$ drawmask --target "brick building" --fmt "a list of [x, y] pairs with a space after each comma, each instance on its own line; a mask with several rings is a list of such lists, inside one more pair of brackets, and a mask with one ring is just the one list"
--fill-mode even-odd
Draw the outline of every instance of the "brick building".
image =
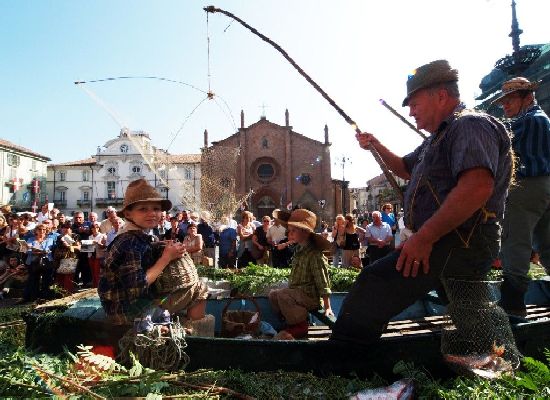
[[[243, 205], [259, 218], [265, 215], [270, 215], [275, 208], [287, 208], [299, 205], [315, 212], [321, 220], [332, 221], [336, 210], [337, 191], [342, 183], [331, 178], [330, 144], [328, 136], [328, 126], [324, 127], [324, 142], [315, 140], [293, 131], [289, 121], [289, 113], [286, 109], [284, 127], [269, 121], [264, 117], [246, 128], [244, 122], [244, 112], [241, 111], [241, 125], [237, 132], [222, 140], [215, 142], [209, 147], [207, 133], [205, 132], [203, 155], [203, 163], [205, 163], [204, 152], [220, 151], [227, 154], [234, 148], [236, 156], [234, 163], [227, 162], [223, 168], [216, 167], [216, 181], [226, 182], [225, 187], [235, 192], [236, 196], [244, 198]], [[202, 194], [203, 200], [213, 202], [212, 196]], [[208, 166], [203, 164], [203, 177], [207, 176]], [[234, 178], [232, 186], [228, 184]]]

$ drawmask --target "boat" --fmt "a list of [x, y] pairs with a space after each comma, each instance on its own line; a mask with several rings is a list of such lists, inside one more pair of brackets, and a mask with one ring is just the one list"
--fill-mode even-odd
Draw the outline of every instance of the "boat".
[[[448, 377], [455, 373], [446, 366], [440, 349], [442, 328], [450, 320], [434, 291], [425, 298], [417, 302], [392, 319], [379, 341], [365, 346], [329, 340], [331, 332], [326, 320], [311, 316], [311, 324], [307, 338], [303, 340], [280, 341], [267, 339], [186, 336], [187, 347], [185, 351], [191, 359], [186, 370], [195, 370], [204, 368], [221, 370], [238, 369], [245, 371], [274, 371], [278, 370], [311, 372], [319, 376], [337, 375], [367, 377], [377, 374], [384, 377], [393, 377], [393, 367], [398, 361], [413, 362], [415, 366], [426, 368], [435, 377]], [[27, 326], [26, 343], [29, 348], [51, 353], [60, 353], [66, 348], [73, 351], [80, 344], [115, 346], [129, 327], [115, 327], [104, 322], [104, 314], [97, 295], [79, 299], [67, 309], [56, 314], [51, 312], [59, 307], [59, 303], [46, 304], [25, 316]], [[524, 318], [509, 317], [518, 349], [523, 355], [543, 359], [544, 350], [550, 347], [550, 280], [534, 280], [530, 284], [526, 299], [528, 315]], [[280, 320], [270, 309], [267, 297], [254, 297], [261, 313], [261, 320], [270, 324], [276, 329], [282, 328]], [[215, 330], [218, 335], [221, 330], [221, 316], [228, 298], [207, 299], [207, 314], [214, 315], [216, 322]], [[331, 302], [336, 315], [341, 305], [346, 293], [332, 293]], [[241, 299], [232, 302], [231, 307], [252, 310], [256, 307], [251, 301]]]

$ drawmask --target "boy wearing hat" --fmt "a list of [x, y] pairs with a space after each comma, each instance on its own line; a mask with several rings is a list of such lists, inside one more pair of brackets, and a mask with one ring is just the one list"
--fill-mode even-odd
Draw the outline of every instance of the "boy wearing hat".
[[[358, 343], [371, 343], [380, 337], [385, 326], [391, 318], [432, 290], [440, 288], [445, 279], [479, 280], [485, 278], [499, 250], [500, 229], [499, 224], [504, 212], [504, 203], [512, 175], [513, 167], [510, 138], [506, 128], [495, 118], [487, 114], [466, 110], [460, 99], [457, 70], [452, 68], [446, 60], [436, 60], [418, 68], [409, 76], [406, 84], [407, 93], [402, 106], [409, 106], [409, 115], [415, 119], [417, 128], [426, 130], [431, 134], [417, 149], [402, 157], [392, 152], [370, 133], [358, 133], [356, 137], [361, 148], [366, 149], [373, 146], [394, 174], [409, 181], [404, 197], [405, 221], [414, 233], [398, 251], [392, 252], [362, 270], [345, 298], [332, 331], [332, 339]], [[490, 319], [483, 320], [472, 313], [472, 321], [482, 330], [490, 331], [495, 329]], [[514, 356], [514, 351], [507, 348], [507, 356]], [[506, 326], [500, 326], [502, 332], [506, 332]]]
[[270, 291], [269, 296], [270, 303], [274, 310], [282, 315], [288, 326], [276, 336], [281, 339], [299, 339], [305, 337], [308, 331], [308, 312], [319, 309], [321, 298], [326, 315], [333, 315], [329, 296], [331, 292], [328, 271], [328, 262], [322, 252], [332, 245], [327, 239], [315, 233], [316, 217], [311, 211], [303, 209], [296, 209], [287, 217], [284, 211], [274, 212], [274, 217], [282, 221], [287, 226], [289, 243], [295, 243], [296, 247], [291, 266], [291, 271], [288, 282], [290, 287], [283, 289], [277, 289]]
[[524, 316], [526, 312], [524, 297], [530, 279], [528, 276], [531, 254], [533, 247], [539, 252], [542, 263], [546, 268], [546, 272], [550, 274], [550, 119], [537, 103], [534, 92], [538, 86], [538, 82], [531, 82], [523, 77], [517, 77], [505, 82], [502, 86], [502, 93], [492, 102], [502, 106], [506, 118], [512, 118], [511, 127], [513, 133], [512, 146], [519, 163], [516, 174], [517, 185], [511, 187], [507, 200], [503, 229], [502, 250], [501, 254], [504, 280], [501, 289], [501, 299], [499, 304], [510, 314]]
[[187, 308], [187, 319], [194, 320], [203, 319], [205, 312], [207, 289], [199, 279], [194, 267], [188, 274], [185, 291], [172, 294], [162, 301], [155, 299], [155, 293], [150, 287], [169, 263], [183, 256], [185, 249], [181, 243], [165, 242], [164, 250], [158, 259], [151, 243], [152, 238], [147, 232], [158, 225], [162, 211], [171, 209], [171, 202], [161, 197], [152, 186], [142, 178], [129, 184], [125, 194], [122, 212], [127, 222], [107, 249], [104, 265], [98, 287], [98, 293], [107, 316], [113, 324], [127, 324], [156, 304], [172, 312]]

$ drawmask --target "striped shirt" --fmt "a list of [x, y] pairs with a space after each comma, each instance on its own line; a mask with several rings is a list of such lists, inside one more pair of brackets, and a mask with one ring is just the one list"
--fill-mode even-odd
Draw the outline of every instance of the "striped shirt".
[[525, 112], [513, 120], [511, 124], [511, 128], [513, 132], [512, 145], [514, 152], [519, 158], [519, 163], [517, 171], [517, 176], [522, 177], [550, 176], [550, 119], [538, 105], [534, 105]]

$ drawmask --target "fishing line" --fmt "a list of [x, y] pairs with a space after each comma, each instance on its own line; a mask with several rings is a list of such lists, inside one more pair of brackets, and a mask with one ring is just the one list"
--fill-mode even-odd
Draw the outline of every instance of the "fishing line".
[[[288, 54], [282, 47], [238, 17], [231, 13], [213, 6], [208, 6], [203, 8], [207, 13], [214, 13], [219, 12], [231, 18], [239, 23], [251, 32], [272, 46], [314, 87], [345, 120], [358, 133], [362, 132], [352, 118], [339, 106]], [[376, 149], [372, 145], [367, 148], [372, 154], [382, 170], [385, 176], [398, 196], [403, 202], [403, 193], [393, 175], [389, 170], [387, 166]]]
[[205, 100], [209, 99], [208, 95], [207, 97], [203, 98], [198, 104], [190, 113], [185, 119], [176, 133], [174, 134], [172, 139], [166, 149], [166, 151], [168, 151], [173, 143], [188, 121], [189, 119]]
[[119, 80], [128, 79], [148, 79], [164, 81], [172, 83], [180, 84], [191, 88], [204, 94], [209, 93], [201, 89], [200, 89], [193, 85], [185, 82], [167, 78], [154, 76], [120, 76], [118, 77], [111, 77], [93, 80], [83, 81], [75, 81], [74, 84], [79, 86], [84, 84], [93, 83], [99, 83], [103, 82]]
[[227, 113], [224, 109], [218, 102], [215, 97], [214, 100], [215, 104], [216, 104], [232, 125], [234, 131], [237, 131], [237, 129], [235, 121], [231, 112], [228, 105], [227, 104], [224, 99], [219, 96], [216, 97], [220, 98], [225, 105], [227, 109]]
[[206, 21], [207, 41], [207, 73], [208, 89], [208, 93], [211, 93], [211, 82], [210, 61], [210, 45], [209, 24], [209, 17], [207, 12], [206, 15]]

